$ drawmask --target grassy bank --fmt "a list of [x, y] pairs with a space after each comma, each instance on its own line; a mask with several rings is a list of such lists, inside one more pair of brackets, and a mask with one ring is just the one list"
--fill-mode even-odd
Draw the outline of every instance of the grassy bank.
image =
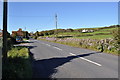
[[32, 74], [32, 69], [30, 61], [29, 51], [28, 48], [22, 47], [15, 47], [17, 48], [12, 48], [12, 49], [8, 51], [7, 60], [5, 64], [3, 66], [3, 79], [6, 78], [4, 79], [12, 78], [16, 79], [17, 78], [31, 78]]

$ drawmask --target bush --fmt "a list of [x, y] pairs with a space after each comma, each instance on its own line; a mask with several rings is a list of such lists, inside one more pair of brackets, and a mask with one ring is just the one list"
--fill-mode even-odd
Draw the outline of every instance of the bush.
[[112, 31], [113, 36], [115, 41], [115, 44], [114, 44], [117, 50], [118, 50], [118, 54], [120, 55], [120, 26], [118, 25], [116, 29]]
[[114, 39], [117, 43], [118, 44], [120, 44], [120, 27], [117, 27], [116, 29], [112, 31], [112, 32]]
[[73, 32], [74, 30], [70, 28], [71, 29], [66, 29], [66, 32]]
[[37, 36], [33, 36], [34, 39], [37, 39]]
[[16, 43], [16, 39], [15, 39], [12, 37], [8, 37], [7, 40], [7, 50], [10, 50], [14, 43], [15, 44]]

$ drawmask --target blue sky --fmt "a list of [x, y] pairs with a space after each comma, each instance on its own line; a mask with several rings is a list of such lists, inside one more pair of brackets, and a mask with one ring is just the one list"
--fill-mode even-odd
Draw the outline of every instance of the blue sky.
[[[118, 3], [116, 2], [10, 2], [8, 7], [8, 30], [11, 34], [11, 31], [16, 30], [19, 28], [21, 28], [24, 30], [26, 26], [26, 30], [30, 31], [29, 32], [38, 30], [40, 31], [44, 30], [55, 29], [55, 13], [57, 13], [58, 17], [58, 28], [65, 28], [63, 29], [72, 28], [74, 29], [79, 28], [88, 28], [97, 27], [101, 27], [118, 24]], [[2, 15], [2, 11], [0, 11], [0, 26], [2, 26]], [[2, 10], [2, 4], [0, 1], [0, 7]]]

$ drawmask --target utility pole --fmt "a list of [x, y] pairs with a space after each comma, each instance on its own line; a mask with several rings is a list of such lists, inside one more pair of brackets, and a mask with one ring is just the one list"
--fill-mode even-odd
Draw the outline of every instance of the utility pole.
[[57, 36], [57, 14], [55, 14], [55, 18], [56, 28], [56, 38]]
[[6, 61], [7, 57], [7, 2], [8, 4], [7, 0], [3, 0], [5, 1], [2, 3], [4, 3], [3, 6], [3, 48], [2, 52], [3, 58], [3, 63]]

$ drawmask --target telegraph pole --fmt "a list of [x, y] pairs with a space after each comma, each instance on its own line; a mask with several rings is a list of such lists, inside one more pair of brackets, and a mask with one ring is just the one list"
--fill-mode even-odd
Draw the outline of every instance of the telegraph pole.
[[5, 62], [7, 57], [7, 2], [8, 4], [7, 0], [4, 0], [3, 4], [4, 2], [3, 7], [3, 48], [2, 52], [3, 58], [3, 62]]
[[56, 38], [57, 36], [57, 14], [55, 14], [55, 18], [56, 28]]

